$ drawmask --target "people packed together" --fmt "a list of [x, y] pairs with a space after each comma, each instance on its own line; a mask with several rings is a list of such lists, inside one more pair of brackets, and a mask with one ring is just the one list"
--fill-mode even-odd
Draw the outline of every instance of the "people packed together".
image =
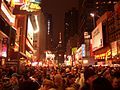
[[40, 67], [24, 66], [26, 67], [22, 70], [21, 70], [18, 72], [15, 67], [2, 67], [0, 70], [0, 90], [120, 90], [120, 67], [98, 66], [99, 67], [91, 66], [87, 66], [83, 67], [80, 65], [78, 66], [66, 66], [52, 67], [46, 66], [48, 67]]

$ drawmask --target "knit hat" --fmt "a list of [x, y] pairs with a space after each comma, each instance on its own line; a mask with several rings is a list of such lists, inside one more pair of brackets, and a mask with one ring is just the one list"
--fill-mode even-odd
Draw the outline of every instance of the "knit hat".
[[19, 78], [21, 76], [16, 73], [14, 73], [10, 76]]
[[89, 67], [90, 68], [86, 68], [84, 72], [84, 76], [85, 80], [86, 80], [92, 76], [96, 74], [95, 73], [94, 69]]

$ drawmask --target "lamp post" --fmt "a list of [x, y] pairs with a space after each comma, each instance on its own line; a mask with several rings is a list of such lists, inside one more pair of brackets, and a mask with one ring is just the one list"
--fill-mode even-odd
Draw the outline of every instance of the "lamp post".
[[93, 25], [95, 29], [95, 14], [94, 13], [90, 13], [90, 15], [93, 19]]

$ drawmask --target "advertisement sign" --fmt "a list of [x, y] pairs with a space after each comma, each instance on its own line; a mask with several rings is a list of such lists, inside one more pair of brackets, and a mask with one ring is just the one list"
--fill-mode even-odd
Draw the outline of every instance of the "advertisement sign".
[[[1, 13], [4, 13], [2, 15], [5, 19], [10, 25], [14, 26], [15, 25], [15, 19], [16, 18], [15, 15], [12, 14], [5, 3], [3, 2], [1, 3], [1, 10], [2, 12]], [[3, 15], [4, 14], [4, 15]]]
[[72, 54], [75, 54], [76, 50], [77, 52], [77, 47], [73, 47], [75, 48], [72, 48]]
[[29, 15], [28, 19], [27, 32], [27, 37], [31, 44], [33, 45], [33, 32], [34, 30], [31, 19], [30, 20], [30, 16]]
[[40, 10], [41, 9], [40, 4], [41, 4], [41, 0], [25, 0], [24, 4], [20, 7], [20, 10], [25, 10], [29, 12], [30, 10], [30, 12]]
[[102, 27], [102, 23], [98, 24], [98, 25], [92, 32], [92, 50], [94, 51], [99, 49], [103, 47], [103, 40]]

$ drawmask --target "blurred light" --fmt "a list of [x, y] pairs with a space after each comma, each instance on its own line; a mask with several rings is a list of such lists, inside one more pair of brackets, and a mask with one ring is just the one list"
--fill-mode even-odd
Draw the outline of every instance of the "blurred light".
[[39, 66], [42, 66], [42, 62], [39, 62]]
[[98, 2], [95, 3], [98, 4]]
[[58, 55], [61, 56], [61, 54]]
[[35, 31], [34, 29], [34, 33], [38, 33], [39, 32], [39, 28], [38, 19], [37, 15], [33, 15], [35, 16], [36, 27], [37, 26]]
[[90, 14], [93, 18], [95, 15], [94, 13], [90, 13]]
[[15, 22], [15, 15], [10, 14], [10, 13], [6, 8], [5, 4], [3, 2], [1, 5], [1, 8], [4, 13], [8, 18], [13, 25]]
[[48, 36], [50, 33], [50, 20], [48, 20]]
[[39, 62], [34, 62], [33, 61], [32, 66], [36, 66], [38, 63]]
[[113, 3], [116, 4], [118, 2], [114, 1]]
[[113, 2], [109, 1], [108, 3], [111, 4]]
[[88, 60], [83, 60], [83, 64], [87, 64], [88, 62]]

